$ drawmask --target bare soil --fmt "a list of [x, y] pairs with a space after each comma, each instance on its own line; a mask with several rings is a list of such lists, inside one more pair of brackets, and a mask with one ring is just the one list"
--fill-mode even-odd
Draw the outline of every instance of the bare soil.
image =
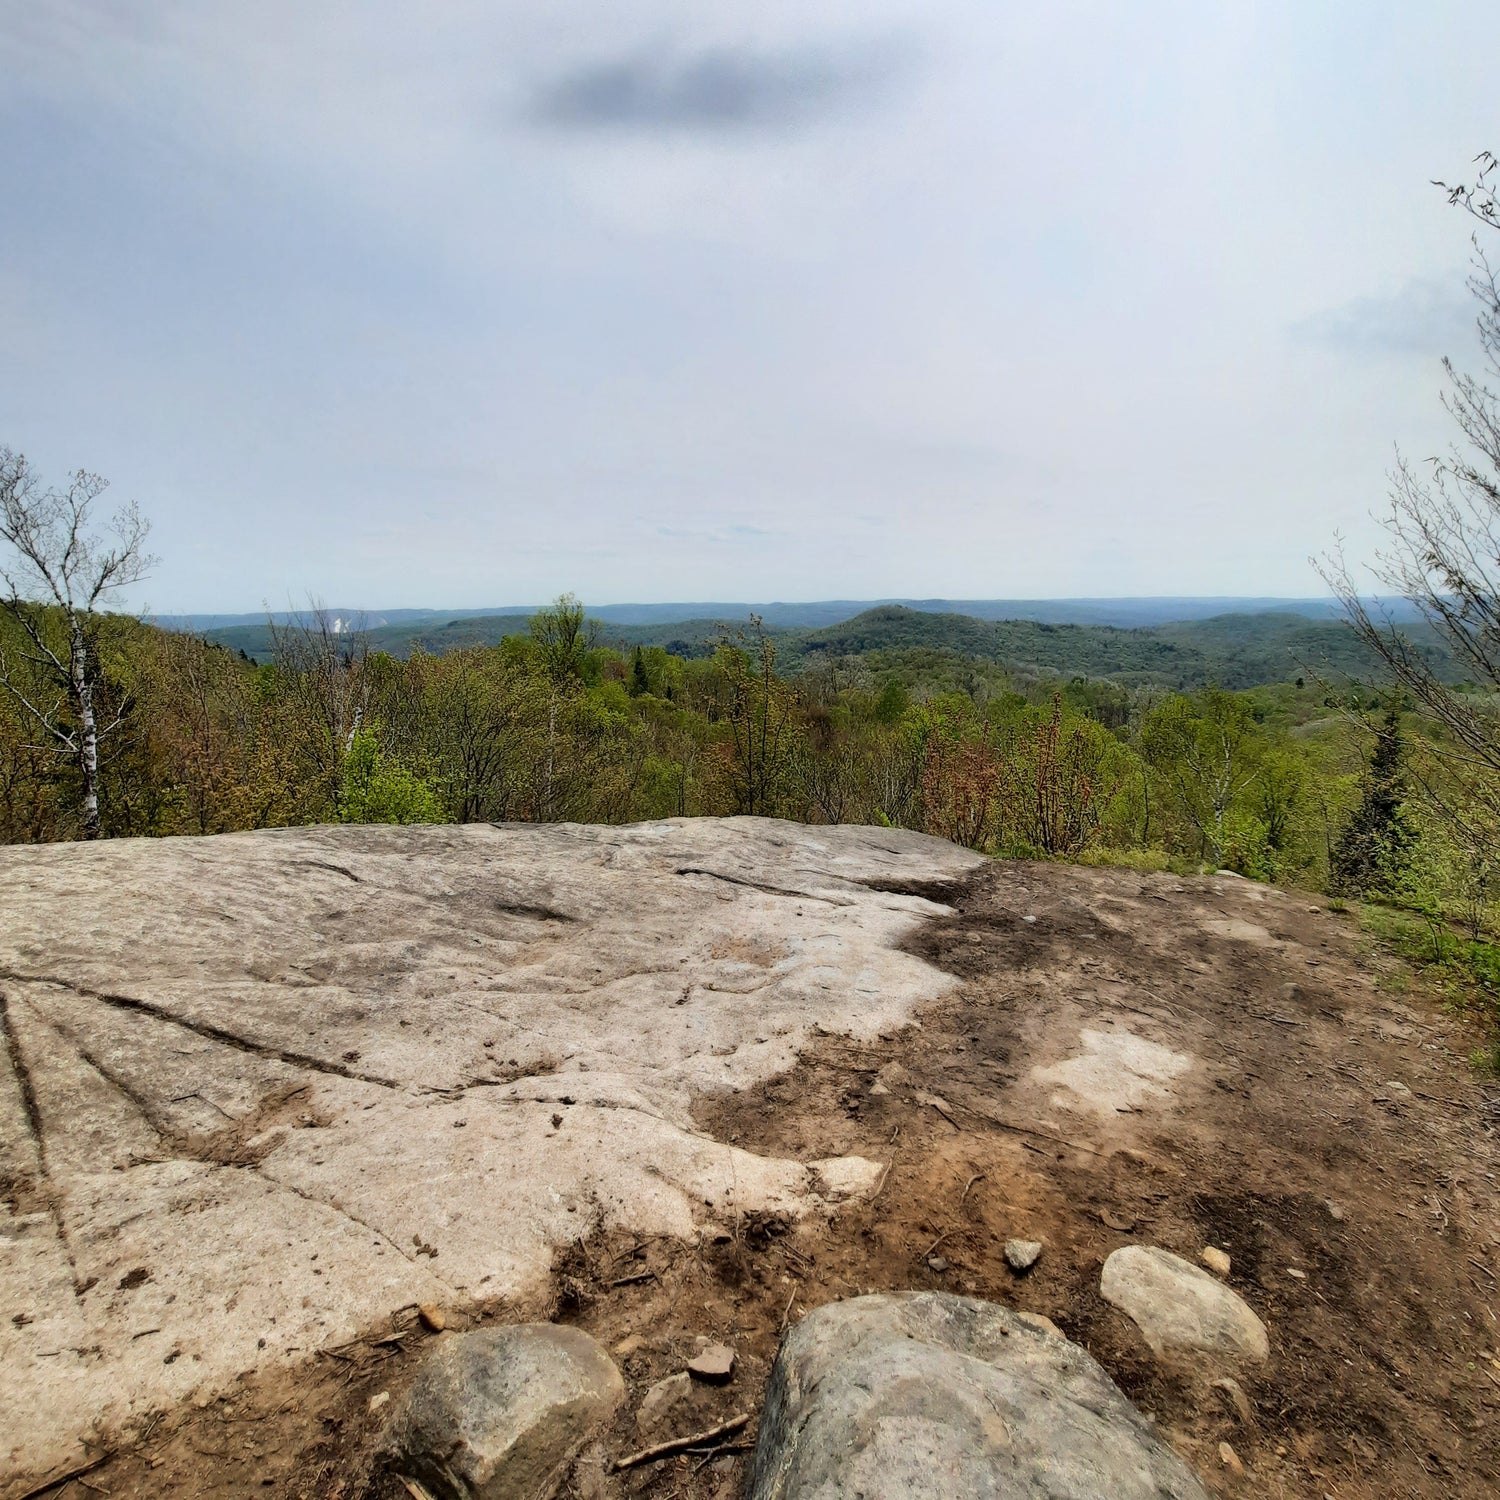
[[[753, 1091], [700, 1100], [701, 1128], [759, 1153], [812, 1158], [856, 1153], [891, 1164], [876, 1193], [824, 1220], [744, 1219], [719, 1243], [583, 1239], [558, 1259], [551, 1307], [496, 1306], [494, 1321], [549, 1315], [579, 1324], [613, 1348], [632, 1392], [613, 1428], [574, 1476], [575, 1494], [728, 1498], [739, 1493], [762, 1391], [784, 1325], [829, 1300], [875, 1290], [942, 1287], [1044, 1314], [1096, 1356], [1217, 1494], [1352, 1500], [1378, 1496], [1492, 1497], [1500, 1492], [1500, 1089], [1473, 1076], [1466, 1060], [1477, 1038], [1343, 916], [1310, 897], [1242, 882], [1045, 865], [995, 864], [945, 894], [955, 913], [919, 931], [910, 946], [964, 981], [911, 1028], [869, 1047], [827, 1036], [788, 1073]], [[398, 1398], [429, 1333], [413, 1311], [287, 1376], [248, 1381], [231, 1398], [153, 1419], [128, 1446], [51, 1495], [400, 1498], [408, 1492], [368, 1458], [383, 1415], [367, 1406], [381, 1391]], [[1133, 1325], [1098, 1295], [1102, 1258], [1132, 1241], [1160, 1245], [1193, 1260], [1210, 1244], [1231, 1255], [1229, 1282], [1264, 1318], [1273, 1351], [1267, 1365], [1237, 1372], [1253, 1411], [1248, 1423], [1205, 1371], [1159, 1364]], [[645, 1445], [634, 1412], [650, 1383], [681, 1370], [705, 1337], [733, 1344], [739, 1363], [727, 1387], [700, 1387], [673, 1431], [700, 1431], [743, 1411], [752, 1421], [728, 1440], [612, 1475], [609, 1463]], [[1031, 1073], [1086, 1053], [1083, 1030], [1152, 1043], [1189, 1062], [1175, 1079], [1097, 1109]], [[1044, 1241], [1042, 1260], [1023, 1278], [1008, 1270], [1001, 1250], [1010, 1236]], [[1245, 1470], [1238, 1476], [1219, 1457], [1225, 1441]]]

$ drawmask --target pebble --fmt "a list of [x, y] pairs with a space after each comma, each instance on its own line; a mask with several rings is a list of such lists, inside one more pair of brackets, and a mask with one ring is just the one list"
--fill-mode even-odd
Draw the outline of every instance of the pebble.
[[648, 1440], [656, 1438], [668, 1427], [679, 1409], [692, 1399], [693, 1380], [685, 1371], [655, 1382], [647, 1391], [640, 1404], [637, 1415], [637, 1424], [642, 1436]]
[[943, 1257], [936, 1255], [928, 1256], [927, 1263], [932, 1271], [938, 1274], [946, 1273], [949, 1269], [949, 1262]]
[[1325, 1206], [1326, 1210], [1331, 1218], [1338, 1222], [1342, 1222], [1346, 1218], [1345, 1211], [1342, 1206], [1332, 1200], [1325, 1200]]
[[1204, 1248], [1200, 1258], [1206, 1267], [1222, 1278], [1228, 1278], [1231, 1268], [1231, 1258], [1226, 1252], [1217, 1247], [1210, 1246]]
[[889, 1095], [891, 1091], [885, 1085], [877, 1079], [871, 1086], [869, 1090], [870, 1095], [878, 1097]]
[[1303, 1281], [1307, 1280], [1307, 1273], [1300, 1269], [1288, 1267], [1287, 1274], [1291, 1277], [1298, 1280]]
[[441, 1308], [434, 1304], [421, 1304], [418, 1309], [418, 1315], [423, 1326], [433, 1332], [442, 1332], [446, 1326], [445, 1316]]
[[1222, 1465], [1233, 1474], [1239, 1475], [1244, 1473], [1244, 1465], [1228, 1442], [1221, 1441], [1218, 1446], [1218, 1455]]
[[1023, 1274], [1031, 1269], [1040, 1257], [1043, 1249], [1043, 1242], [1030, 1240], [1010, 1239], [1004, 1247], [1004, 1257], [1011, 1270], [1018, 1275]]
[[378, 1411], [390, 1401], [390, 1395], [388, 1391], [381, 1391], [370, 1397], [367, 1406], [367, 1411], [372, 1414]]
[[1212, 1381], [1212, 1388], [1222, 1394], [1243, 1426], [1249, 1426], [1253, 1424], [1254, 1417], [1253, 1408], [1246, 1393], [1238, 1381], [1231, 1377], [1221, 1377]]
[[734, 1348], [723, 1344], [708, 1344], [688, 1363], [687, 1370], [692, 1377], [711, 1383], [720, 1384], [728, 1382], [732, 1375], [736, 1357]]

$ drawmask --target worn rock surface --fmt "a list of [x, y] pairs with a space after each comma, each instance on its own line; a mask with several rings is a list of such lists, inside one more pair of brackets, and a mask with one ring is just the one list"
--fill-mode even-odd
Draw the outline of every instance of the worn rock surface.
[[693, 1104], [773, 1078], [823, 1032], [874, 1041], [955, 982], [897, 945], [943, 906], [919, 894], [974, 870], [978, 856], [912, 833], [734, 819], [673, 821], [622, 828], [555, 826], [288, 829], [229, 836], [0, 849], [0, 1176], [8, 1186], [0, 1211], [0, 1489], [68, 1467], [131, 1420], [377, 1326], [399, 1307], [539, 1303], [556, 1247], [597, 1229], [690, 1238], [753, 1209], [799, 1217], [877, 1181], [881, 1162], [759, 1156], [703, 1134]]
[[914, 1500], [1099, 1500], [1206, 1500], [1201, 1486], [1085, 1350], [996, 1304], [936, 1292], [862, 1297], [825, 1306], [806, 1318], [786, 1337], [772, 1374], [747, 1490], [749, 1500], [880, 1500], [910, 1497]]
[[613, 1413], [625, 1393], [621, 1375], [602, 1348], [584, 1332], [569, 1326], [536, 1323], [447, 1335], [429, 1352], [390, 1424], [383, 1452], [396, 1472], [419, 1481], [438, 1500], [542, 1500], [551, 1495], [566, 1465]]
[[1206, 1271], [1156, 1246], [1131, 1245], [1112, 1252], [1106, 1259], [1101, 1278], [1101, 1295], [1135, 1322], [1157, 1356], [1175, 1353], [1215, 1355], [1263, 1362], [1270, 1355], [1265, 1325], [1242, 1298]]

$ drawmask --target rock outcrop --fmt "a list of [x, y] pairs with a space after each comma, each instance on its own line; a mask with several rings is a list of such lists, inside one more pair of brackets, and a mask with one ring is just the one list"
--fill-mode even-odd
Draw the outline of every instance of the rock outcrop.
[[54, 1473], [83, 1458], [82, 1440], [268, 1365], [292, 1361], [380, 1325], [398, 1308], [541, 1303], [555, 1247], [610, 1228], [688, 1238], [752, 1209], [799, 1216], [868, 1189], [881, 1163], [763, 1158], [703, 1134], [691, 1113], [695, 1098], [754, 1085], [790, 1067], [810, 1038], [827, 1031], [873, 1041], [955, 982], [899, 946], [927, 917], [947, 910], [925, 896], [977, 868], [979, 857], [914, 833], [729, 819], [593, 828], [571, 826], [355, 827], [0, 849], [0, 1174], [11, 1187], [0, 1214], [0, 1274], [8, 1296], [0, 1333], [0, 1480]]
[[1202, 1487], [1086, 1351], [1031, 1320], [992, 1303], [935, 1292], [862, 1297], [828, 1305], [809, 1315], [785, 1339], [771, 1376], [747, 1492], [748, 1500], [999, 1500], [1207, 1500]]

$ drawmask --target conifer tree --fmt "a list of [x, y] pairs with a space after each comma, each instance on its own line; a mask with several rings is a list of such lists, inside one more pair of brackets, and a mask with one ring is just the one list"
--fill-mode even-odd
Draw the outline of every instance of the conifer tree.
[[1405, 807], [1407, 785], [1405, 769], [1406, 749], [1397, 705], [1389, 706], [1379, 730], [1362, 783], [1361, 800], [1337, 838], [1330, 855], [1330, 890], [1337, 895], [1359, 895], [1386, 890], [1407, 861], [1415, 837]]

